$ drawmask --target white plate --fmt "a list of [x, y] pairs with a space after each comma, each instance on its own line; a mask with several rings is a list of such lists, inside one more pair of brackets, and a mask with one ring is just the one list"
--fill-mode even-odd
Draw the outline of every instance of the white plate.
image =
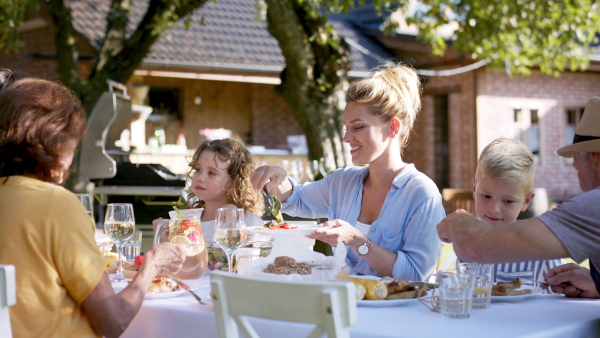
[[364, 307], [389, 307], [405, 305], [409, 303], [417, 300], [417, 298], [410, 298], [408, 299], [402, 299], [380, 300], [357, 300], [357, 306]]
[[[171, 292], [167, 292], [153, 293], [147, 292], [144, 298], [147, 299], [161, 299], [177, 297], [187, 293], [187, 291], [183, 289], [179, 289], [181, 290]], [[194, 291], [200, 289], [201, 286], [197, 280], [181, 280], [186, 284]], [[123, 282], [119, 283], [114, 283], [112, 284], [114, 291], [118, 293], [122, 290], [127, 286], [127, 282]]]
[[[357, 300], [357, 306], [364, 307], [388, 307], [401, 306], [417, 300], [417, 298], [410, 298], [406, 299], [402, 299], [380, 300]], [[376, 276], [364, 275], [351, 275], [351, 277], [366, 279], [381, 280], [381, 277]]]
[[522, 286], [519, 290], [528, 289], [533, 291], [529, 294], [524, 295], [506, 296], [491, 296], [491, 301], [494, 302], [506, 302], [519, 301], [530, 297], [541, 293], [542, 291], [543, 290], [539, 287], [529, 286]]
[[312, 230], [320, 228], [317, 225], [316, 221], [286, 221], [291, 226], [296, 226], [296, 229], [279, 229], [275, 230], [267, 229], [260, 229], [263, 227], [248, 227], [247, 230], [251, 232], [260, 234], [265, 235], [273, 236], [280, 235], [286, 235], [305, 236], [310, 234]]

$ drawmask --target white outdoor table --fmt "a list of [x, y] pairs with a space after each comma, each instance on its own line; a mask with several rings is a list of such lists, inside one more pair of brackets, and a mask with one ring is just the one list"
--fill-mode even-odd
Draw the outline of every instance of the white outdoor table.
[[[392, 337], [455, 337], [459, 338], [478, 337], [591, 337], [600, 336], [600, 300], [569, 298], [559, 295], [540, 294], [515, 302], [504, 302], [492, 303], [489, 309], [481, 310], [473, 310], [469, 319], [452, 319], [442, 318], [440, 314], [432, 312], [417, 300], [397, 307], [358, 307], [358, 322], [350, 328], [351, 337], [363, 338]], [[122, 337], [198, 337], [207, 338], [218, 337], [213, 305], [199, 305], [191, 295], [186, 294], [182, 296], [167, 299], [145, 300], [138, 314]], [[261, 337], [305, 337], [311, 332], [311, 325], [252, 318], [251, 322]], [[199, 280], [203, 286], [196, 292], [206, 300], [210, 292], [209, 277], [205, 277]]]

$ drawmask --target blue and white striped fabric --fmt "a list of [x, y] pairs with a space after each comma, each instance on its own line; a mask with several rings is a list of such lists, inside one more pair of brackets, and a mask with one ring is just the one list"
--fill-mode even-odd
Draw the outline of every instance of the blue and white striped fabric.
[[[521, 278], [523, 285], [535, 286], [539, 286], [539, 284], [531, 281], [536, 280], [544, 280], [544, 278], [550, 269], [566, 263], [561, 259], [553, 259], [549, 260], [528, 261], [517, 263], [504, 263], [494, 264], [493, 279], [495, 283], [503, 281], [510, 281], [516, 278]], [[546, 293], [551, 293], [549, 288], [543, 291]]]

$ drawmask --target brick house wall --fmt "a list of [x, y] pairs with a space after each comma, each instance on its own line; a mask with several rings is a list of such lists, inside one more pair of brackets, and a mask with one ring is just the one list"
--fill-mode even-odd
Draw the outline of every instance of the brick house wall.
[[456, 76], [424, 78], [422, 108], [415, 123], [414, 132], [404, 153], [405, 161], [415, 163], [418, 169], [433, 179], [435, 169], [434, 100], [437, 95], [448, 95], [449, 139], [449, 150], [450, 164], [448, 170], [451, 188], [471, 188], [479, 152], [496, 137], [515, 137], [514, 109], [537, 110], [539, 117], [540, 147], [539, 162], [536, 166], [534, 188], [546, 188], [550, 199], [561, 200], [581, 193], [575, 169], [570, 162], [556, 154], [556, 149], [573, 142], [565, 136], [566, 124], [566, 108], [583, 108], [591, 96], [600, 96], [600, 73], [592, 72], [566, 72], [557, 77], [547, 75], [535, 70], [531, 76], [519, 76], [512, 79], [504, 72], [487, 68], [483, 68]]
[[472, 179], [476, 163], [476, 142], [475, 103], [475, 86], [477, 79], [477, 72], [470, 72], [454, 76], [444, 77], [426, 78], [423, 88], [422, 110], [419, 114], [415, 123], [414, 132], [406, 149], [404, 159], [415, 164], [418, 169], [430, 177], [434, 178], [434, 158], [435, 154], [434, 129], [435, 116], [434, 111], [434, 96], [448, 95], [449, 143], [449, 157], [450, 161], [448, 171], [451, 188], [470, 188], [472, 184]]
[[251, 93], [252, 115], [252, 138], [253, 144], [266, 146], [268, 148], [278, 149], [285, 148], [287, 144], [286, 136], [293, 135], [303, 134], [301, 127], [295, 118], [288, 103], [285, 100], [275, 93], [273, 85], [253, 84]]
[[542, 187], [547, 189], [549, 197], [561, 199], [581, 193], [578, 183], [577, 175], [574, 167], [563, 158], [555, 154], [557, 149], [572, 142], [566, 139], [565, 133], [566, 127], [566, 108], [583, 107], [591, 97], [600, 95], [600, 73], [586, 72], [570, 72], [561, 74], [559, 78], [535, 72], [530, 76], [520, 76], [511, 80], [503, 71], [496, 71], [486, 70], [481, 73], [478, 79], [477, 115], [479, 132], [477, 145], [478, 153], [486, 145], [496, 137], [512, 137], [511, 130], [514, 125], [513, 118], [514, 109], [537, 109], [540, 120], [541, 141], [540, 146], [540, 162], [536, 166], [536, 171], [534, 187]]

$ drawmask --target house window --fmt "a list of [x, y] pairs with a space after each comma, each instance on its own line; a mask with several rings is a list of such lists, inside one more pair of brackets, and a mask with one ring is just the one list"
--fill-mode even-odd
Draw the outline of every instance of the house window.
[[[564, 145], [571, 145], [575, 134], [577, 124], [578, 124], [583, 114], [584, 107], [578, 107], [574, 108], [567, 108], [565, 112], [566, 117], [565, 136]], [[573, 158], [564, 158], [565, 164], [569, 165], [573, 165]]]
[[540, 126], [539, 109], [529, 109], [515, 108], [513, 111], [513, 121], [512, 136], [513, 138], [521, 141], [531, 149], [534, 157], [534, 162], [537, 166], [541, 164], [541, 135]]
[[149, 121], [171, 120], [180, 119], [179, 100], [179, 88], [150, 87], [148, 95], [149, 105], [154, 109], [148, 119]]

